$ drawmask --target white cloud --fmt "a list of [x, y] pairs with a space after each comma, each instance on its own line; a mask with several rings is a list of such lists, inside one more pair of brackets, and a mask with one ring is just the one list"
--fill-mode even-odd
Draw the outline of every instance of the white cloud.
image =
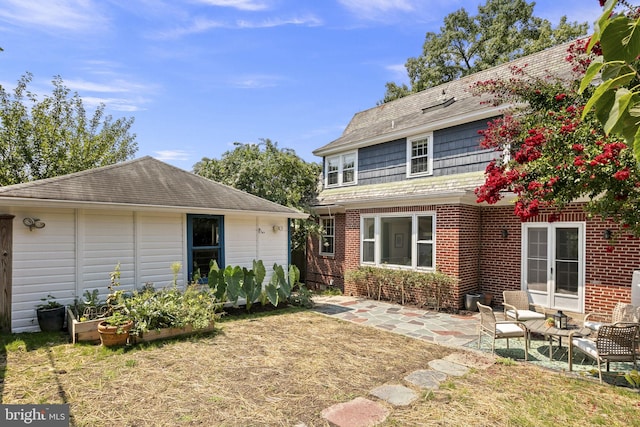
[[393, 81], [399, 81], [402, 83], [409, 84], [409, 79], [405, 65], [406, 64], [392, 64], [387, 66], [384, 68], [391, 72]]
[[161, 150], [159, 151], [155, 151], [154, 157], [159, 160], [164, 161], [187, 161], [190, 157], [188, 153], [182, 150]]
[[322, 20], [312, 15], [303, 17], [283, 18], [274, 18], [261, 21], [238, 20], [233, 23], [214, 20], [203, 18], [194, 18], [191, 23], [185, 26], [161, 32], [156, 35], [157, 38], [166, 39], [174, 39], [193, 34], [200, 34], [216, 28], [233, 29], [249, 29], [270, 28], [291, 25], [314, 27], [322, 25]]
[[276, 87], [282, 79], [281, 77], [273, 75], [259, 74], [251, 75], [238, 76], [232, 79], [230, 83], [233, 87], [243, 89], [259, 89], [263, 88]]
[[61, 31], [80, 32], [89, 30], [94, 31], [108, 24], [107, 19], [100, 14], [100, 4], [91, 0], [59, 0], [55, 2], [44, 4], [40, 2], [20, 0], [1, 0], [0, 5], [0, 19], [13, 25], [41, 29], [45, 31]]
[[383, 18], [387, 13], [394, 12], [403, 12], [405, 13], [414, 11], [417, 7], [413, 4], [415, 0], [338, 0], [342, 5], [360, 18], [365, 19], [374, 19]]
[[143, 99], [134, 99], [110, 97], [103, 97], [81, 96], [84, 105], [91, 108], [96, 108], [101, 104], [105, 105], [106, 109], [114, 111], [133, 112], [144, 110], [142, 104], [146, 103], [147, 101]]
[[302, 18], [297, 17], [293, 18], [274, 18], [258, 22], [254, 22], [243, 20], [236, 21], [237, 28], [267, 28], [278, 27], [288, 25], [296, 25], [314, 27], [322, 25], [322, 20], [314, 16], [300, 17]]
[[213, 6], [234, 8], [239, 10], [252, 11], [258, 11], [267, 9], [269, 7], [268, 3], [263, 1], [249, 0], [199, 0], [200, 3], [209, 5]]

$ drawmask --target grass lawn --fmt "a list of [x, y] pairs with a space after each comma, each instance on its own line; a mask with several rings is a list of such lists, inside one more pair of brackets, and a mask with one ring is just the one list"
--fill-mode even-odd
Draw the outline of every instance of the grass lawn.
[[[376, 400], [367, 392], [383, 384], [403, 384], [403, 377], [415, 370], [427, 368], [428, 361], [459, 351], [371, 328], [341, 321], [311, 312], [290, 309], [259, 316], [237, 318], [229, 317], [218, 323], [216, 332], [207, 335], [112, 350], [94, 345], [70, 345], [66, 334], [39, 334], [0, 335], [0, 390], [3, 404], [70, 403], [71, 426], [292, 426], [303, 423], [307, 426], [327, 426], [319, 412], [328, 407], [360, 396]], [[640, 426], [640, 395], [629, 390], [569, 377], [533, 366], [518, 364], [494, 364], [486, 370], [473, 370], [464, 377], [447, 380], [437, 392], [422, 392], [419, 399], [407, 408], [393, 408], [385, 426], [596, 426]]]

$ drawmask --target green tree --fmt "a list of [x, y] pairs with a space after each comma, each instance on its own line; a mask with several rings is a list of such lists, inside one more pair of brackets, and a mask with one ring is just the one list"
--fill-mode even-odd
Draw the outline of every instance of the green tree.
[[135, 134], [129, 134], [134, 118], [121, 118], [114, 121], [110, 115], [105, 115], [105, 106], [101, 104], [89, 118], [78, 93], [71, 95], [60, 77], [55, 77], [52, 82], [54, 87], [52, 94], [41, 100], [26, 88], [33, 78], [28, 72], [19, 80], [16, 88], [10, 94], [0, 85], [0, 182], [2, 186], [57, 176], [111, 164], [131, 158], [136, 152]]
[[[580, 90], [584, 91], [590, 88], [592, 82], [597, 76], [601, 76], [601, 81], [588, 102], [583, 113], [583, 117], [591, 113], [592, 108], [607, 134], [612, 133], [625, 139], [628, 144], [632, 146], [636, 159], [640, 162], [640, 8], [630, 5], [627, 1], [608, 0], [604, 5], [604, 12], [595, 25], [595, 30], [590, 40], [589, 49], [600, 55], [598, 60], [592, 63], [582, 81]], [[614, 10], [618, 3], [624, 6], [624, 11], [615, 14]]]
[[484, 185], [476, 189], [479, 202], [496, 203], [509, 191], [516, 195], [514, 213], [524, 221], [536, 216], [544, 208], [561, 212], [565, 205], [579, 199], [587, 199], [585, 209], [591, 215], [614, 221], [621, 226], [621, 231], [640, 236], [640, 212], [637, 208], [640, 201], [640, 171], [631, 151], [620, 137], [606, 134], [592, 111], [581, 117], [587, 100], [593, 91], [591, 87], [582, 92], [578, 91], [581, 78], [593, 57], [586, 54], [586, 40], [581, 40], [573, 44], [567, 57], [573, 62], [573, 69], [578, 73], [573, 81], [564, 81], [554, 78], [537, 78], [526, 75], [526, 69], [514, 70], [515, 76], [510, 79], [480, 82], [474, 87], [478, 92], [494, 94], [496, 105], [511, 101], [522, 106], [492, 122], [483, 133], [482, 146], [495, 149], [502, 154], [499, 159], [490, 163], [486, 168]]
[[[279, 149], [276, 144], [269, 139], [262, 139], [260, 144], [249, 144], [235, 143], [236, 148], [223, 154], [220, 160], [204, 158], [193, 166], [194, 173], [282, 205], [297, 209], [309, 213], [311, 203], [317, 195], [318, 177], [321, 172], [321, 166], [317, 163], [308, 163], [297, 156], [294, 150], [285, 148]], [[317, 224], [311, 220], [304, 221], [296, 220], [292, 229], [292, 250], [303, 250], [306, 245], [306, 238], [309, 231], [317, 230]]]
[[463, 8], [446, 16], [439, 33], [427, 32], [421, 56], [409, 58], [405, 65], [410, 81], [411, 87], [390, 82], [386, 84], [386, 93], [382, 102], [388, 102], [403, 96], [423, 90], [544, 49], [576, 38], [587, 33], [588, 23], [568, 23], [565, 15], [554, 29], [549, 21], [533, 16], [534, 3], [523, 0], [487, 0], [487, 4], [478, 7], [478, 15], [472, 16]]

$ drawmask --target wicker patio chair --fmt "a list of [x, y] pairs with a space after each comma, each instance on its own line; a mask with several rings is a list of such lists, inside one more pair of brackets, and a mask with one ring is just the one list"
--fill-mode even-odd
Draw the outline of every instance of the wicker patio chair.
[[623, 322], [635, 323], [640, 322], [640, 307], [627, 303], [618, 302], [611, 313], [599, 313], [595, 312], [589, 313], [584, 317], [584, 322], [583, 326], [588, 328], [597, 332], [602, 325]]
[[503, 291], [504, 318], [505, 320], [514, 319], [517, 321], [523, 321], [539, 319], [544, 319], [546, 316], [544, 312], [539, 312], [534, 309], [530, 303], [528, 293], [527, 291]]
[[528, 353], [529, 343], [527, 330], [523, 323], [516, 321], [497, 321], [494, 313], [491, 307], [478, 303], [477, 306], [480, 312], [480, 322], [478, 338], [478, 348], [481, 348], [482, 334], [492, 337], [492, 352], [495, 352], [495, 339], [507, 339], [507, 348], [509, 348], [509, 338], [524, 338], [525, 346], [525, 361], [528, 361]]
[[606, 363], [606, 368], [608, 373], [610, 366], [610, 362], [633, 362], [634, 368], [636, 367], [637, 353], [637, 343], [638, 323], [618, 323], [610, 325], [602, 325], [599, 329], [595, 341], [587, 338], [573, 338], [570, 340], [569, 361], [569, 370], [572, 370], [572, 356], [574, 348], [578, 350], [597, 361], [600, 381], [602, 383], [602, 363]]

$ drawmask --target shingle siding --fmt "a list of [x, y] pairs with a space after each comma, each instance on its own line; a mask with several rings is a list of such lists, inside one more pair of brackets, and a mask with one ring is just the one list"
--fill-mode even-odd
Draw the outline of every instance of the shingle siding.
[[358, 153], [358, 185], [364, 185], [399, 181], [406, 178], [406, 139], [397, 140], [360, 149]]
[[496, 152], [492, 150], [480, 149], [480, 143], [481, 137], [478, 133], [478, 131], [486, 128], [488, 120], [480, 120], [434, 132], [434, 165], [433, 163], [434, 176], [439, 176], [482, 171], [485, 169], [490, 160], [496, 157]]
[[[479, 145], [481, 138], [477, 131], [486, 128], [487, 119], [469, 123], [445, 129], [434, 132], [434, 153], [433, 176], [439, 176], [483, 171], [490, 160], [496, 157], [496, 152], [492, 150], [481, 149]], [[369, 185], [401, 181], [406, 179], [407, 145], [406, 138], [396, 140], [359, 149], [358, 155], [358, 185]]]

